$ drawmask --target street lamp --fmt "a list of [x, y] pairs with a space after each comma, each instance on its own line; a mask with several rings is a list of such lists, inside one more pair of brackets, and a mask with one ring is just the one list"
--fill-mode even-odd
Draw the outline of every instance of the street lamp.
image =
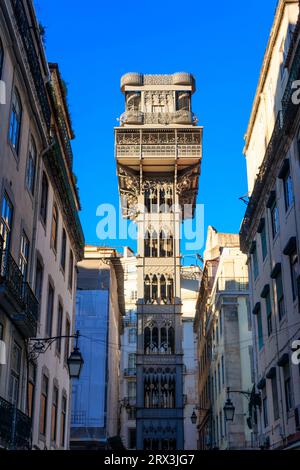
[[76, 344], [74, 350], [71, 354], [67, 360], [70, 378], [74, 378], [79, 379], [82, 366], [83, 366], [84, 362], [83, 358], [78, 346], [79, 331], [77, 330], [75, 337], [76, 339]]
[[228, 421], [233, 421], [234, 418], [235, 408], [230, 398], [228, 397], [225, 404], [223, 408], [224, 412], [225, 420]]
[[197, 416], [195, 412], [195, 410], [193, 410], [193, 412], [190, 419], [191, 419], [192, 424], [196, 424], [197, 420]]
[[[249, 426], [251, 419], [251, 415], [253, 408], [256, 416], [256, 410], [257, 406], [260, 410], [261, 404], [261, 398], [260, 394], [255, 392], [255, 387], [254, 385], [251, 392], [240, 390], [231, 390], [228, 386], [227, 391], [227, 399], [223, 408], [224, 412], [225, 420], [228, 421], [233, 421], [234, 418], [235, 408], [230, 398], [230, 393], [236, 393], [241, 394], [247, 398], [249, 402], [249, 407], [250, 419], [248, 425], [251, 430], [251, 427]], [[256, 419], [254, 415], [255, 421], [256, 423]]]
[[74, 349], [67, 360], [68, 367], [69, 373], [70, 378], [79, 378], [82, 366], [83, 366], [84, 362], [83, 358], [78, 346], [78, 341], [80, 334], [79, 330], [77, 330], [75, 335], [67, 335], [45, 338], [29, 338], [29, 341], [34, 343], [28, 351], [28, 355], [30, 359], [35, 359], [41, 354], [45, 353], [55, 341], [60, 340], [64, 338], [76, 338], [76, 344]]

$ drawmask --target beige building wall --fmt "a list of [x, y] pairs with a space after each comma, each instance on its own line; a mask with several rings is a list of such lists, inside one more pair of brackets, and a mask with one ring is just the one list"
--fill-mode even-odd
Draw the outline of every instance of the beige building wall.
[[260, 446], [267, 448], [299, 447], [300, 437], [300, 379], [298, 366], [293, 364], [291, 357], [293, 340], [300, 337], [299, 320], [299, 237], [300, 229], [299, 142], [299, 112], [292, 100], [294, 78], [299, 76], [299, 1], [278, 1], [278, 3], [268, 45], [266, 50], [246, 135], [244, 151], [247, 163], [248, 185], [250, 200], [241, 229], [241, 240], [243, 251], [248, 254], [249, 279], [251, 290], [251, 308], [253, 312], [254, 342], [256, 361], [256, 384], [260, 388], [264, 404], [260, 419]]
[[[4, 58], [0, 79], [4, 81], [6, 94], [4, 104], [0, 104], [0, 162], [1, 236], [5, 232], [4, 228], [8, 221], [3, 209], [4, 198], [12, 204], [12, 219], [9, 223], [11, 231], [9, 246], [4, 244], [5, 252], [1, 251], [0, 338], [5, 342], [7, 363], [0, 366], [0, 406], [7, 406], [12, 414], [16, 412], [22, 438], [14, 436], [13, 443], [0, 442], [0, 446], [8, 447], [68, 448], [69, 437], [68, 433], [70, 380], [64, 357], [65, 340], [62, 340], [60, 355], [55, 341], [45, 354], [32, 353], [34, 342], [29, 339], [49, 337], [46, 328], [48, 297], [48, 280], [53, 284], [54, 296], [51, 336], [65, 334], [66, 318], [70, 323], [69, 335], [72, 334], [76, 281], [75, 264], [80, 257], [83, 244], [83, 237], [78, 217], [79, 203], [72, 172], [71, 149], [68, 141], [73, 138], [68, 111], [61, 87], [60, 77], [57, 65], [48, 66], [32, 1], [17, 3], [4, 0], [0, 6], [0, 44], [3, 48]], [[48, 383], [46, 394], [45, 420], [46, 426], [44, 435], [40, 433], [41, 399], [41, 386], [42, 374], [47, 375]], [[48, 182], [47, 212], [46, 223], [42, 223], [40, 216], [42, 175], [44, 171], [47, 176]], [[11, 132], [11, 124], [17, 96], [21, 108], [18, 145], [14, 145]], [[57, 205], [58, 224], [56, 234], [56, 248], [51, 247], [52, 213], [54, 201]], [[64, 182], [53, 170], [49, 162], [56, 159], [58, 151], [61, 157], [59, 169], [66, 172]], [[66, 258], [65, 269], [61, 268], [62, 228], [66, 229]], [[30, 155], [35, 156], [33, 185], [28, 184]], [[39, 260], [42, 271], [42, 289], [38, 289], [36, 276], [37, 260]], [[58, 300], [63, 306], [62, 329], [58, 328]], [[54, 400], [56, 408], [56, 436], [51, 440], [51, 428], [55, 429], [52, 407]], [[22, 237], [25, 233], [29, 248], [22, 256]], [[22, 259], [27, 266], [26, 275], [22, 275]], [[25, 35], [21, 36], [19, 23], [22, 19]], [[53, 139], [56, 135], [58, 145], [54, 152]], [[61, 122], [65, 124], [65, 133], [62, 138]], [[73, 264], [69, 263], [70, 249], [73, 254]], [[53, 394], [54, 386], [58, 388], [58, 398]], [[72, 271], [72, 283], [69, 287], [69, 275]], [[57, 105], [61, 113], [59, 123]], [[63, 396], [67, 402], [63, 408]]]

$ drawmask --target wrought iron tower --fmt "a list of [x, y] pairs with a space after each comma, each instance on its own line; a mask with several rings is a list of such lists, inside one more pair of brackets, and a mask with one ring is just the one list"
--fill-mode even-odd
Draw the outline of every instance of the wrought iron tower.
[[138, 320], [136, 393], [137, 449], [154, 450], [175, 450], [184, 448], [183, 423], [183, 411], [185, 403], [183, 392], [182, 333], [181, 316], [180, 279], [181, 258], [180, 253], [180, 226], [184, 217], [193, 217], [198, 185], [202, 152], [202, 127], [197, 126], [197, 120], [191, 109], [191, 97], [195, 89], [194, 77], [188, 73], [176, 73], [172, 75], [144, 75], [137, 73], [128, 73], [121, 78], [121, 89], [125, 96], [125, 111], [120, 118], [120, 126], [115, 129], [115, 151], [123, 215], [135, 221], [137, 225], [137, 275], [138, 283], [137, 316]]

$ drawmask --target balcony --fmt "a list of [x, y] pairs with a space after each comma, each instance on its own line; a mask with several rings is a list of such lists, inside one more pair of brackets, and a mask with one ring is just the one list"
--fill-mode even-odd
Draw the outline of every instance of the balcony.
[[125, 376], [123, 377], [136, 377], [136, 367], [132, 368], [128, 368], [124, 369], [123, 375]]
[[13, 3], [14, 12], [19, 31], [23, 41], [24, 48], [26, 52], [27, 58], [34, 83], [37, 95], [41, 109], [47, 128], [50, 129], [51, 112], [47, 96], [47, 94], [43, 76], [41, 70], [40, 62], [36, 50], [32, 35], [32, 27], [29, 23], [23, 2], [22, 0], [15, 0]]
[[16, 449], [30, 449], [31, 445], [31, 428], [32, 430], [31, 418], [26, 415], [18, 409], [12, 404], [0, 397], [0, 445], [5, 448]]
[[38, 302], [28, 283], [23, 281], [22, 273], [9, 251], [0, 249], [0, 302], [2, 307], [11, 319], [25, 338], [28, 338], [36, 336], [38, 316]]
[[221, 292], [226, 293], [247, 292], [249, 287], [247, 278], [236, 278], [234, 279], [230, 278], [222, 277], [217, 279], [217, 287], [216, 289], [219, 294]]
[[136, 405], [136, 397], [124, 397], [123, 401], [123, 405], [126, 407], [135, 407]]
[[123, 319], [123, 323], [124, 327], [135, 327], [137, 324], [137, 317], [135, 316], [125, 316]]
[[178, 110], [172, 113], [168, 112], [155, 112], [157, 113], [145, 112], [147, 113], [137, 110], [129, 110], [121, 114], [119, 121], [121, 126], [125, 124], [130, 125], [154, 125], [158, 124], [163, 125], [179, 124], [186, 125], [195, 125], [197, 122], [197, 118], [195, 114], [189, 111], [185, 110]]

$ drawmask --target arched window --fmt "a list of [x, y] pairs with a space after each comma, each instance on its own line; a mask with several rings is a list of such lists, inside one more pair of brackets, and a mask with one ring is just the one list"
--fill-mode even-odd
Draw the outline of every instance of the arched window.
[[144, 354], [149, 354], [150, 352], [151, 334], [150, 328], [148, 327], [146, 327], [144, 331]]
[[160, 233], [160, 257], [169, 257], [173, 256], [173, 237], [167, 230], [163, 229]]
[[160, 346], [160, 352], [162, 353], [166, 353], [168, 348], [167, 335], [167, 329], [164, 327], [161, 328]]
[[151, 285], [150, 278], [147, 274], [144, 281], [144, 300], [146, 304], [151, 302]]
[[169, 354], [174, 354], [175, 348], [175, 339], [174, 328], [172, 327], [171, 326], [168, 330], [168, 350]]
[[158, 351], [159, 341], [158, 328], [156, 327], [155, 326], [152, 330], [151, 347], [151, 352], [153, 353], [157, 353]]
[[173, 283], [173, 279], [169, 277], [167, 280], [167, 301], [168, 303], [172, 303], [174, 299]]
[[144, 197], [144, 202], [146, 209], [148, 213], [157, 213], [158, 211], [158, 192], [157, 188], [151, 188], [153, 189], [149, 189], [145, 190]]
[[0, 40], [0, 78], [1, 80], [2, 75], [4, 59], [4, 51], [3, 44], [1, 40], [1, 37]]
[[167, 299], [166, 281], [165, 277], [166, 276], [162, 275], [160, 277], [160, 293], [161, 301], [165, 303], [166, 303]]
[[146, 304], [153, 303], [157, 304], [162, 303], [168, 304], [173, 302], [174, 298], [173, 285], [173, 279], [169, 276], [167, 279], [163, 274], [159, 276], [150, 274], [145, 276], [144, 281], [144, 301]]
[[16, 87], [13, 92], [11, 114], [10, 121], [9, 138], [12, 146], [18, 154], [19, 149], [20, 135], [21, 126], [22, 112], [22, 106], [19, 94]]
[[155, 230], [147, 230], [145, 234], [144, 247], [144, 256], [147, 257], [157, 257], [158, 255], [158, 238], [157, 234]]
[[153, 303], [157, 303], [158, 297], [158, 280], [156, 275], [154, 275], [152, 279], [152, 284], [151, 301]]

